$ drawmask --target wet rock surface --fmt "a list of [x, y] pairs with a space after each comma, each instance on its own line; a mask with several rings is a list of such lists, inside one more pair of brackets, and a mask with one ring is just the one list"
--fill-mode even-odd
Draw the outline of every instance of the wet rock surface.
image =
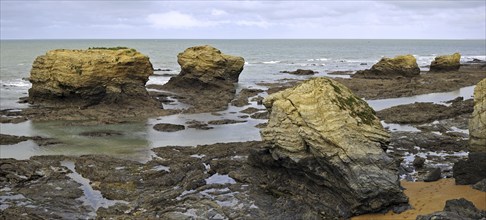
[[19, 143], [25, 141], [31, 140], [33, 141], [40, 146], [44, 146], [56, 144], [60, 143], [60, 142], [51, 138], [46, 138], [38, 136], [31, 137], [25, 136], [20, 136], [4, 134], [0, 134], [0, 145], [11, 145]]
[[163, 123], [159, 123], [155, 125], [154, 124], [153, 129], [162, 132], [174, 132], [186, 129], [184, 125], [175, 124]]
[[294, 75], [313, 75], [318, 72], [308, 69], [298, 69], [294, 71], [280, 71], [280, 73], [286, 73]]
[[244, 120], [240, 120], [226, 119], [223, 119], [219, 120], [214, 120], [208, 121], [208, 124], [213, 125], [220, 125], [231, 124], [244, 123], [248, 121]]
[[408, 77], [414, 77], [420, 75], [420, 69], [417, 64], [415, 57], [411, 55], [404, 55], [391, 58], [383, 58], [377, 63], [372, 66], [371, 69], [357, 71], [352, 77], [361, 78], [385, 78]]
[[387, 109], [382, 110], [377, 112], [377, 116], [381, 119], [388, 123], [411, 124], [429, 123], [438, 120], [446, 119], [455, 117], [462, 114], [471, 114], [473, 111], [473, 101], [474, 100], [470, 99], [463, 101], [459, 99], [457, 100], [453, 100], [450, 106], [443, 105], [439, 104], [429, 103], [416, 103], [412, 104], [395, 106]]
[[235, 96], [236, 90], [234, 84], [238, 82], [239, 75], [243, 69], [244, 63], [244, 58], [224, 54], [219, 50], [213, 47], [207, 45], [192, 47], [187, 49], [178, 55], [178, 62], [181, 66], [181, 71], [178, 75], [171, 78], [168, 83], [162, 86], [163, 89], [177, 93], [184, 98], [184, 102], [193, 106], [186, 111], [188, 112], [207, 112], [223, 110], [227, 109], [227, 105]]
[[336, 78], [335, 80], [341, 83], [350, 89], [357, 95], [362, 98], [365, 98], [370, 100], [377, 99], [393, 98], [410, 96], [431, 93], [451, 91], [459, 89], [463, 87], [474, 85], [486, 77], [486, 71], [482, 70], [467, 71], [460, 70], [456, 72], [444, 72], [431, 74], [425, 73], [421, 74], [418, 76], [410, 78], [380, 79], [370, 79], [358, 78], [346, 79]]
[[261, 93], [264, 92], [263, 90], [259, 89], [254, 89], [246, 88], [244, 89], [243, 89], [238, 93], [237, 98], [231, 101], [231, 104], [234, 106], [241, 107], [247, 105], [249, 105], [249, 103], [248, 99]]

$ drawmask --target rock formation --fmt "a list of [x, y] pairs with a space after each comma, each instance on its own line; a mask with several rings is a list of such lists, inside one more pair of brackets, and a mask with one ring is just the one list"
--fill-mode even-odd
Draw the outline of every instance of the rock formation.
[[291, 191], [292, 196], [305, 199], [301, 202], [310, 204], [319, 212], [327, 213], [327, 216], [344, 217], [370, 212], [375, 212], [407, 203], [407, 199], [404, 195], [400, 187], [396, 164], [384, 151], [388, 142], [389, 136], [380, 123], [374, 112], [366, 103], [341, 84], [327, 78], [317, 78], [306, 81], [298, 86], [268, 96], [264, 101], [264, 105], [271, 111], [268, 126], [261, 130], [262, 139], [269, 145], [268, 149], [255, 153], [251, 159], [256, 166], [268, 166], [270, 170], [276, 167], [282, 168], [277, 172], [290, 173], [290, 177], [281, 178], [299, 178], [306, 190], [287, 189], [293, 185], [291, 180], [278, 180], [280, 174], [273, 177], [272, 184], [279, 185], [272, 187], [285, 191]]
[[403, 55], [401, 56], [397, 56], [394, 58], [383, 58], [377, 63], [373, 65], [371, 69], [369, 69], [358, 71], [352, 77], [367, 78], [393, 78], [401, 76], [402, 77], [412, 77], [420, 75], [420, 69], [417, 64], [415, 57], [411, 55]]
[[455, 53], [451, 55], [449, 55], [437, 56], [432, 62], [430, 66], [430, 72], [440, 72], [455, 71], [459, 70], [460, 66], [460, 62], [461, 56], [459, 53]]
[[133, 49], [121, 48], [106, 48], [96, 49], [84, 50], [71, 50], [61, 49], [49, 51], [44, 55], [37, 57], [33, 64], [30, 79], [32, 87], [29, 91], [29, 101], [32, 103], [58, 102], [62, 99], [62, 105], [72, 104], [81, 106], [86, 105], [95, 105], [99, 103], [129, 103], [133, 101], [145, 100], [149, 100], [148, 94], [145, 88], [145, 84], [148, 80], [148, 77], [153, 73], [153, 69], [148, 57], [140, 53]]
[[219, 50], [211, 46], [197, 46], [189, 48], [178, 55], [178, 62], [181, 67], [181, 71], [179, 75], [171, 78], [168, 83], [163, 86], [163, 89], [176, 92], [185, 97], [184, 102], [193, 105], [192, 111], [201, 111], [199, 112], [210, 111], [223, 110], [227, 108], [227, 104], [233, 99], [236, 91], [234, 84], [238, 82], [239, 75], [242, 71], [245, 62], [243, 58], [224, 54]]
[[427, 215], [421, 215], [417, 216], [416, 220], [425, 220], [448, 219], [461, 219], [465, 220], [482, 219], [486, 218], [486, 211], [483, 211], [475, 207], [473, 203], [463, 198], [458, 199], [447, 200], [444, 208], [443, 211], [435, 212], [431, 214]]
[[470, 138], [469, 143], [470, 143], [468, 159], [466, 160], [457, 162], [454, 166], [453, 172], [457, 184], [474, 184], [483, 179], [486, 178], [486, 79], [484, 79], [477, 84], [474, 93], [474, 110], [472, 114], [472, 117], [469, 122], [469, 134]]

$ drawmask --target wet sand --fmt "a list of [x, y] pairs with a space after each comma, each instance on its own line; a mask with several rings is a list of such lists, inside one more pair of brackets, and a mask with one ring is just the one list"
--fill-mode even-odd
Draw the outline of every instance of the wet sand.
[[474, 203], [478, 209], [486, 210], [486, 192], [482, 192], [474, 189], [468, 185], [455, 185], [454, 179], [442, 179], [435, 182], [415, 182], [401, 181], [402, 186], [406, 188], [405, 193], [409, 198], [409, 202], [413, 208], [402, 213], [398, 214], [391, 212], [384, 214], [370, 214], [353, 217], [352, 220], [377, 220], [410, 219], [416, 219], [417, 215], [423, 215], [443, 210], [446, 201], [452, 199], [464, 198]]

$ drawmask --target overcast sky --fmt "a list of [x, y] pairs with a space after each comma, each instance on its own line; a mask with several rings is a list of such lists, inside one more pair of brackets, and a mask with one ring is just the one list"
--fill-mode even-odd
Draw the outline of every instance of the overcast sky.
[[406, 39], [486, 39], [486, 1], [422, 1], [418, 0], [398, 1], [131, 1], [127, 0], [111, 1], [53, 1], [1, 0], [1, 39], [78, 39], [82, 38], [95, 39], [131, 39], [136, 38], [177, 39], [181, 38], [198, 39], [206, 38], [215, 39], [280, 38], [297, 38]]

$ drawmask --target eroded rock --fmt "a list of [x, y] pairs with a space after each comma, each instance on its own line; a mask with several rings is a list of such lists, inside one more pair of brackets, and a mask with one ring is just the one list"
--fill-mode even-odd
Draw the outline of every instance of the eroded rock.
[[[396, 164], [383, 150], [388, 142], [389, 134], [384, 130], [374, 112], [364, 101], [357, 97], [347, 88], [333, 80], [322, 78], [316, 78], [305, 82], [297, 86], [269, 96], [264, 100], [264, 104], [270, 111], [270, 119], [267, 126], [261, 130], [262, 139], [269, 144], [268, 150], [256, 153], [253, 157], [257, 166], [281, 167], [288, 172], [312, 182], [315, 192], [303, 192], [299, 196], [307, 199], [301, 202], [310, 204], [319, 203], [315, 208], [319, 210], [322, 206], [339, 207], [330, 214], [336, 217], [345, 217], [370, 212], [375, 212], [396, 206], [406, 204], [407, 200], [400, 187]], [[273, 188], [278, 190], [280, 181], [275, 181]], [[320, 199], [312, 200], [307, 197], [315, 197]], [[306, 193], [317, 193], [311, 196]], [[326, 201], [322, 198], [333, 198]], [[322, 209], [325, 213], [330, 210]]]
[[165, 123], [160, 123], [153, 126], [154, 130], [160, 131], [163, 132], [174, 132], [186, 129], [184, 125], [175, 124]]
[[460, 62], [461, 56], [459, 53], [455, 53], [451, 55], [449, 55], [437, 56], [431, 63], [430, 68], [430, 72], [440, 72], [455, 71], [459, 70], [460, 66]]
[[369, 69], [358, 71], [351, 77], [366, 78], [385, 78], [408, 77], [420, 76], [420, 69], [418, 65], [414, 56], [410, 55], [400, 55], [402, 56], [397, 56], [393, 58], [382, 58], [379, 62], [375, 64]]
[[484, 79], [478, 83], [474, 91], [474, 109], [471, 120], [469, 122], [469, 132], [470, 136], [469, 141], [470, 146], [469, 149], [470, 152], [467, 160], [457, 162], [454, 166], [454, 176], [457, 184], [474, 184], [483, 179], [486, 178], [486, 79]]
[[200, 46], [190, 47], [178, 55], [178, 62], [181, 66], [181, 70], [180, 74], [171, 78], [162, 88], [177, 93], [187, 98], [183, 101], [194, 106], [187, 111], [192, 112], [203, 112], [218, 111], [226, 109], [228, 104], [235, 96], [235, 88], [234, 83], [237, 83], [239, 75], [243, 69], [244, 63], [244, 58], [233, 56], [221, 53], [221, 51], [211, 46]]
[[124, 103], [133, 106], [134, 102], [140, 104], [140, 101], [152, 102], [145, 88], [148, 77], [153, 73], [153, 69], [148, 57], [140, 53], [133, 49], [123, 48], [105, 48], [100, 49], [76, 50], [61, 49], [49, 51], [44, 55], [37, 57], [33, 64], [30, 77], [30, 81], [32, 86], [29, 90], [29, 102], [37, 104], [50, 104], [68, 106], [69, 104], [80, 107], [84, 107], [94, 105], [101, 103]]

